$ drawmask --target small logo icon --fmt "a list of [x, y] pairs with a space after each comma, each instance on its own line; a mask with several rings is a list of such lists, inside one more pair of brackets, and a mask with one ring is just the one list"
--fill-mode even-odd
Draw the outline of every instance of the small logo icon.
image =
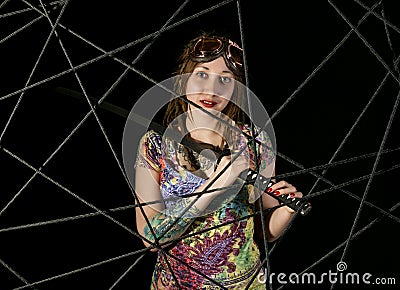
[[341, 272], [346, 270], [347, 268], [347, 264], [345, 262], [341, 261], [337, 263], [337, 270]]

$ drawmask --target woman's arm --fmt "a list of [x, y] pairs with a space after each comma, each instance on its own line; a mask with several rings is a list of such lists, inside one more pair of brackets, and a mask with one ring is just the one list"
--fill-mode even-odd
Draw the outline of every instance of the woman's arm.
[[[136, 175], [136, 190], [141, 203], [147, 202], [160, 201], [159, 203], [144, 206], [143, 210], [148, 220], [146, 220], [140, 208], [136, 208], [136, 220], [138, 232], [147, 239], [153, 243], [157, 241], [163, 244], [178, 237], [183, 234], [193, 221], [204, 209], [211, 197], [206, 195], [200, 196], [196, 202], [194, 197], [178, 199], [172, 206], [165, 208], [160, 191], [159, 184], [156, 182], [159, 178], [159, 173], [153, 170], [145, 168], [137, 168]], [[152, 246], [148, 242], [143, 241], [146, 247]], [[201, 191], [204, 186], [202, 186], [196, 191]]]
[[[205, 183], [194, 191], [198, 193], [204, 190], [215, 190], [211, 193], [207, 193], [198, 197], [196, 196], [179, 199], [173, 206], [166, 208], [163, 203], [158, 203], [141, 207], [149, 222], [147, 222], [140, 208], [136, 207], [136, 220], [138, 232], [147, 239], [153, 243], [157, 240], [165, 245], [168, 241], [176, 239], [183, 234], [194, 220], [197, 217], [203, 212], [217, 195], [221, 194], [225, 190], [217, 190], [219, 188], [231, 186], [236, 179], [238, 175], [248, 167], [248, 160], [244, 157], [237, 158], [228, 169], [221, 173], [224, 168], [231, 160], [231, 156], [227, 156], [222, 159], [216, 170]], [[144, 167], [136, 167], [136, 184], [135, 189], [141, 203], [162, 200], [159, 185], [160, 172]], [[143, 243], [148, 247], [152, 245], [145, 241]]]
[[[282, 206], [265, 215], [267, 235], [268, 241], [271, 242], [279, 238], [290, 222], [293, 217], [294, 210], [286, 206]], [[282, 180], [274, 184], [269, 188], [269, 192], [271, 192], [276, 195], [290, 194], [291, 197], [301, 198], [303, 196], [302, 193], [297, 191], [296, 187], [286, 181]], [[278, 199], [277, 200], [266, 193], [262, 193], [262, 199], [263, 209], [267, 209], [272, 208], [279, 205]]]

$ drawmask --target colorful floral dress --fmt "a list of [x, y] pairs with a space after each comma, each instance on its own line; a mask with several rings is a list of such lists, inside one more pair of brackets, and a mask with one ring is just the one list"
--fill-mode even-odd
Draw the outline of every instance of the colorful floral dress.
[[[260, 252], [253, 238], [254, 230], [254, 224], [253, 217], [247, 217], [255, 212], [254, 202], [249, 202], [249, 193], [252, 188], [246, 185], [233, 199], [207, 215], [196, 218], [184, 234], [188, 237], [182, 239], [168, 249], [170, 255], [166, 256], [159, 252], [153, 275], [151, 289], [180, 289], [176, 284], [178, 280], [181, 289], [221, 289], [218, 284], [228, 289], [244, 289], [253, 280], [250, 289], [265, 289], [265, 285], [259, 282], [256, 276], [260, 270]], [[167, 139], [163, 139], [157, 132], [149, 131], [141, 139], [136, 166], [143, 166], [160, 172], [160, 191], [164, 199], [178, 195], [186, 195], [193, 192], [206, 181], [206, 180], [186, 170], [179, 164], [177, 156], [176, 143]], [[269, 150], [262, 150], [263, 145], [257, 149], [260, 167], [273, 162], [274, 156]], [[264, 131], [255, 138], [271, 147], [270, 140]], [[250, 135], [250, 130], [248, 126], [241, 126], [242, 131]], [[246, 139], [244, 136], [242, 141], [245, 146]], [[170, 206], [166, 200], [166, 207]], [[252, 150], [248, 149], [250, 154], [252, 154]], [[190, 235], [198, 232], [199, 234]]]

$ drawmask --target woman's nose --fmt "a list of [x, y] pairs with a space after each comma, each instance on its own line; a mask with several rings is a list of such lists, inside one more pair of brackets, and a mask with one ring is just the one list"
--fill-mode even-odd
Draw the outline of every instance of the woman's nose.
[[214, 96], [223, 96], [223, 87], [222, 87], [220, 82], [219, 81], [219, 76], [215, 74], [210, 74], [208, 79], [205, 82], [203, 88], [203, 93]]

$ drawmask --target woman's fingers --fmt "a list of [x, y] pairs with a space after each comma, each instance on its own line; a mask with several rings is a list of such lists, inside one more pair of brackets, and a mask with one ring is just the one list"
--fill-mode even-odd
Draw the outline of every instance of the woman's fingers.
[[250, 163], [247, 157], [241, 155], [235, 159], [232, 158], [232, 156], [226, 156], [222, 157], [220, 162], [219, 165], [222, 169], [223, 168], [228, 165], [228, 163], [232, 162], [231, 166], [234, 167], [240, 167], [241, 171], [246, 170], [244, 169], [249, 168]]
[[[292, 198], [302, 198], [303, 196], [302, 192], [297, 191], [296, 187], [289, 183], [283, 180], [274, 184], [266, 190], [270, 193], [272, 193], [277, 196], [281, 195], [285, 195], [287, 194]], [[292, 214], [295, 212], [293, 209], [287, 206], [284, 206], [289, 213]]]
[[289, 194], [291, 198], [292, 197], [300, 198], [304, 195], [302, 193], [297, 191], [296, 187], [289, 183], [283, 180], [272, 185], [268, 190], [268, 192], [272, 193], [275, 195], [282, 195]]
[[[244, 156], [239, 156], [233, 160], [232, 156], [225, 156], [223, 157], [222, 157], [217, 168], [215, 172], [215, 174], [219, 174], [222, 172], [220, 179], [223, 180], [229, 185], [235, 182], [240, 174], [245, 171], [249, 169], [249, 159]], [[226, 168], [225, 170], [223, 169]]]

